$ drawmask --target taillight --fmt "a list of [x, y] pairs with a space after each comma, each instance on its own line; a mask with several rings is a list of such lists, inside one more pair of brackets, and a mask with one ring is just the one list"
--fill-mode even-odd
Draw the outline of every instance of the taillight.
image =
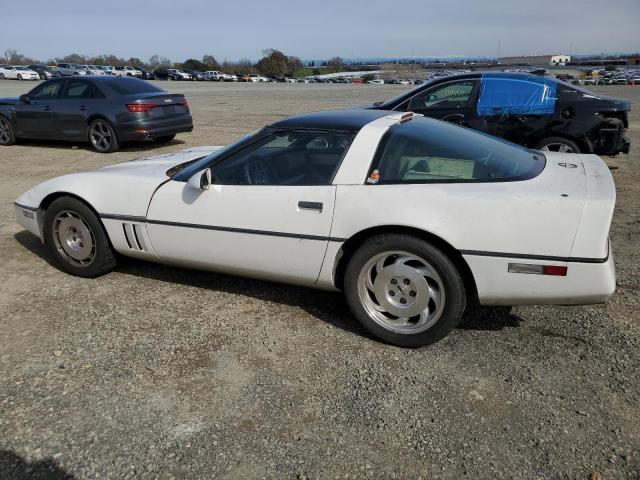
[[142, 112], [146, 112], [156, 107], [158, 105], [151, 103], [134, 103], [130, 104], [127, 104], [127, 107], [130, 112], [138, 113]]
[[178, 103], [181, 106], [188, 110], [189, 108], [188, 103], [186, 99], [184, 99]]

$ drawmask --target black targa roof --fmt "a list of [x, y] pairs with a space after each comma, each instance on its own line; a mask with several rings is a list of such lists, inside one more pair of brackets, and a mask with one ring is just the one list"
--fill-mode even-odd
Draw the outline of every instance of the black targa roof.
[[358, 131], [365, 125], [377, 119], [393, 114], [387, 111], [360, 109], [353, 109], [351, 110], [335, 110], [315, 112], [292, 116], [268, 125], [269, 128], [278, 129], [310, 129], [327, 130]]

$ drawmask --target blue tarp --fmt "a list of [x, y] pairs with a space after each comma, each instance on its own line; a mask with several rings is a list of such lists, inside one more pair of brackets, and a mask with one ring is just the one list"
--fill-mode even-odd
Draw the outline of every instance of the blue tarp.
[[477, 104], [477, 115], [500, 115], [517, 114], [521, 115], [550, 114], [554, 112], [556, 99], [557, 83], [550, 78], [540, 77], [522, 78], [522, 76], [512, 76], [484, 74], [481, 79], [479, 98]]

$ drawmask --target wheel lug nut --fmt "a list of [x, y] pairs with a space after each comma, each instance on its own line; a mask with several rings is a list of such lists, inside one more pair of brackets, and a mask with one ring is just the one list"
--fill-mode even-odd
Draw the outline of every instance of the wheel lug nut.
[[408, 279], [404, 279], [404, 283], [405, 285], [409, 285], [410, 284], [410, 280]]
[[404, 297], [400, 299], [400, 303], [403, 304], [407, 303], [406, 302], [406, 300]]
[[392, 279], [391, 282], [392, 285], [396, 285], [397, 284], [397, 280], [396, 279]]
[[414, 291], [410, 291], [409, 295], [412, 297], [415, 297], [416, 296], [416, 292]]
[[395, 292], [393, 291], [389, 291], [389, 295], [393, 297], [394, 295], [395, 297]]

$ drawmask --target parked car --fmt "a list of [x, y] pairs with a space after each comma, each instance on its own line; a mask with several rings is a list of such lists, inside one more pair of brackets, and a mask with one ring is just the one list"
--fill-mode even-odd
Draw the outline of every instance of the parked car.
[[187, 69], [183, 69], [182, 71], [190, 75], [191, 79], [191, 80], [198, 81], [204, 81], [205, 79], [205, 72], [195, 70]]
[[255, 83], [258, 82], [269, 82], [270, 80], [266, 77], [263, 76], [259, 74], [249, 74], [249, 77], [250, 81]]
[[98, 76], [56, 78], [40, 84], [28, 93], [17, 98], [0, 98], [0, 145], [11, 145], [18, 139], [60, 140], [91, 143], [95, 150], [106, 153], [116, 151], [124, 141], [152, 140], [160, 143], [170, 141], [177, 133], [192, 131], [192, 121], [186, 99], [181, 94], [171, 94], [145, 81], [133, 78], [106, 75]]
[[384, 80], [382, 79], [373, 79], [366, 82], [369, 84], [384, 84]]
[[226, 147], [204, 147], [127, 162], [93, 171], [61, 176], [45, 182], [22, 194], [14, 203], [18, 223], [42, 240], [57, 267], [79, 277], [97, 277], [115, 268], [118, 254], [163, 263], [237, 274], [331, 290], [343, 290], [353, 314], [372, 335], [397, 346], [418, 347], [439, 340], [458, 324], [467, 305], [583, 304], [604, 302], [615, 290], [614, 264], [608, 235], [615, 202], [615, 186], [607, 165], [598, 156], [533, 151], [456, 125], [415, 115], [363, 109], [354, 111], [330, 111], [294, 116], [277, 122]]
[[153, 71], [153, 73], [157, 80], [171, 80], [178, 81], [183, 80], [184, 76], [174, 73], [173, 69], [157, 69]]
[[46, 80], [52, 78], [56, 75], [55, 69], [44, 65], [35, 64], [28, 66], [30, 70], [37, 72], [41, 80]]
[[532, 148], [577, 153], [595, 153], [601, 155], [612, 155], [629, 152], [630, 144], [626, 130], [629, 126], [630, 104], [628, 100], [602, 96], [585, 89], [548, 77], [543, 77], [522, 73], [472, 73], [463, 75], [440, 78], [401, 94], [393, 99], [375, 104], [372, 108], [401, 111], [411, 111], [459, 124]]
[[251, 82], [253, 81], [249, 75], [243, 74], [239, 74], [236, 76], [238, 82]]
[[26, 66], [22, 66], [2, 65], [0, 68], [0, 79], [32, 80], [39, 80], [40, 78], [39, 74], [35, 71]]
[[115, 75], [114, 72], [114, 67], [110, 66], [100, 65], [102, 66], [96, 66], [104, 73], [102, 74], [111, 75]]
[[57, 74], [60, 76], [89, 75], [92, 73], [88, 69], [84, 68], [77, 64], [60, 63], [57, 64], [55, 69]]
[[142, 72], [136, 68], [129, 66], [116, 66], [113, 70], [114, 75], [122, 76], [137, 77], [142, 77]]
[[89, 71], [91, 75], [103, 75], [105, 74], [104, 70], [103, 70], [96, 65], [81, 65], [79, 66]]
[[142, 68], [139, 68], [139, 70], [141, 73], [141, 74], [140, 78], [146, 80], [155, 80], [156, 78], [153, 72], [147, 70]]
[[220, 82], [225, 81], [226, 74], [223, 73], [219, 71], [206, 71], [205, 74], [205, 80], [210, 81], [218, 81]]

